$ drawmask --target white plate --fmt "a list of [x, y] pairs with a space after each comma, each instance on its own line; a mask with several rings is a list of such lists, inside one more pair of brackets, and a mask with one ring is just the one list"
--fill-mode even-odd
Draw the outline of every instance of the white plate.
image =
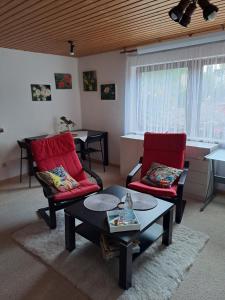
[[84, 206], [89, 209], [91, 210], [98, 211], [105, 211], [114, 209], [118, 204], [120, 201], [121, 200], [117, 197], [113, 195], [109, 194], [102, 194], [102, 193], [100, 194], [92, 195], [85, 199], [84, 202]]
[[[152, 209], [157, 206], [158, 202], [156, 198], [150, 195], [134, 192], [132, 193], [131, 191], [131, 196], [133, 203], [133, 209], [138, 210], [147, 210]], [[124, 202], [126, 197], [126, 194], [121, 200], [121, 202]]]

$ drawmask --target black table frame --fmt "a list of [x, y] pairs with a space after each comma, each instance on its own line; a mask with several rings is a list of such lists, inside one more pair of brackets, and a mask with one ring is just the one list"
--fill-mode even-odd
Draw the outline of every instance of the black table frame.
[[[142, 253], [153, 243], [162, 236], [162, 244], [169, 246], [172, 242], [173, 212], [174, 204], [168, 202], [168, 208], [164, 210], [142, 230], [123, 233], [110, 234], [106, 228], [99, 228], [99, 226], [95, 226], [91, 219], [89, 223], [84, 220], [88, 210], [84, 207], [83, 202], [85, 200], [81, 200], [65, 210], [65, 248], [69, 251], [73, 251], [76, 247], [76, 239], [75, 234], [77, 233], [100, 247], [100, 237], [101, 233], [106, 233], [111, 235], [115, 239], [120, 241], [119, 271], [119, 286], [123, 289], [128, 289], [132, 284], [132, 261], [138, 257]], [[114, 186], [99, 192], [103, 194], [108, 192], [116, 195], [116, 190], [125, 193], [129, 190], [118, 186]], [[140, 241], [140, 246], [141, 250], [140, 253], [132, 254], [132, 242], [137, 239]], [[163, 216], [163, 226], [156, 223]], [[78, 219], [83, 222], [77, 226], [75, 224], [75, 219]], [[95, 212], [96, 216], [101, 214], [106, 212]], [[77, 211], [75, 214], [71, 212], [71, 208]], [[121, 238], [125, 233], [129, 238]], [[158, 201], [165, 202], [162, 199]], [[115, 193], [113, 193], [113, 189], [115, 189]]]

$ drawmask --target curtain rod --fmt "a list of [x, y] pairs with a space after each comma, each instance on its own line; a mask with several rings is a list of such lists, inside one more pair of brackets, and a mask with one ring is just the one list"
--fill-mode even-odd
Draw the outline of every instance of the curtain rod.
[[[198, 38], [200, 39], [211, 35], [212, 36], [217, 33], [218, 34], [222, 34], [225, 30], [225, 26], [224, 24], [220, 24], [220, 27], [215, 30], [202, 32], [203, 33], [191, 33], [187, 35], [181, 36], [178, 38], [165, 40], [151, 43], [152, 44], [141, 45], [143, 46], [137, 46], [137, 48], [133, 48], [125, 47], [120, 51], [120, 55], [121, 54], [138, 53], [138, 49], [141, 48], [150, 47], [148, 48], [159, 46], [165, 43], [178, 43], [183, 40], [189, 40], [193, 39], [197, 40]], [[221, 39], [217, 41], [222, 41], [222, 39]], [[152, 51], [155, 52], [159, 52], [157, 51]], [[225, 37], [225, 32], [224, 35]]]
[[133, 53], [137, 52], [137, 48], [133, 49], [128, 49], [124, 48], [121, 52], [120, 50], [120, 54]]

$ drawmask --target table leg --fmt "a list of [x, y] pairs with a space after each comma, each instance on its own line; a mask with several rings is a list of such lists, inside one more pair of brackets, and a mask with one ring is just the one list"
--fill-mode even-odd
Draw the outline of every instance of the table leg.
[[[214, 175], [215, 177], [214, 164], [214, 160], [211, 160], [211, 172], [209, 181], [206, 194], [204, 202], [201, 208], [200, 209], [201, 213], [203, 211], [208, 204], [212, 201], [214, 197], [215, 187], [215, 182]], [[211, 182], [213, 186], [213, 190], [211, 195], [209, 196], [208, 196], [211, 185]]]
[[120, 246], [119, 268], [119, 286], [123, 289], [128, 289], [132, 284], [132, 243], [131, 243], [127, 245], [121, 243]]
[[104, 154], [104, 165], [108, 165], [109, 164], [108, 157], [108, 134], [106, 131], [103, 136], [103, 140]]
[[69, 251], [70, 251], [74, 250], [76, 246], [75, 245], [75, 218], [66, 213], [65, 214], [65, 248]]
[[162, 244], [166, 245], [167, 246], [171, 244], [172, 242], [172, 237], [173, 219], [173, 206], [163, 217], [163, 228], [164, 232], [162, 238]]

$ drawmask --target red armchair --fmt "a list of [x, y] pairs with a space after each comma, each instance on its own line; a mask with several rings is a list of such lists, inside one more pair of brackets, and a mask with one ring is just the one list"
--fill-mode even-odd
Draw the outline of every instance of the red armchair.
[[[144, 136], [144, 151], [143, 158], [141, 157], [139, 162], [129, 174], [127, 178], [126, 185], [129, 189], [137, 190], [137, 191], [150, 194], [156, 197], [172, 202], [176, 204], [176, 212], [175, 219], [176, 223], [180, 223], [182, 219], [185, 206], [186, 202], [183, 198], [183, 189], [189, 166], [189, 162], [184, 161], [184, 157], [186, 145], [186, 134], [182, 133], [178, 134], [168, 133], [150, 133], [146, 132]], [[141, 169], [141, 178], [146, 175], [147, 172], [153, 162], [160, 163], [174, 168], [183, 169], [183, 171], [178, 181], [177, 181], [169, 188], [163, 188], [152, 186], [145, 184], [140, 181], [132, 181], [135, 174]]]
[[[45, 197], [48, 199], [48, 207], [39, 209], [37, 213], [43, 218], [51, 229], [56, 228], [56, 211], [66, 207], [74, 202], [91, 194], [103, 189], [102, 181], [98, 175], [84, 166], [82, 166], [75, 150], [75, 144], [72, 136], [69, 132], [67, 133], [61, 134], [51, 137], [32, 141], [31, 146], [32, 153], [35, 163], [36, 161], [35, 175], [37, 171], [47, 171], [53, 169], [58, 166], [63, 166], [66, 171], [77, 181], [79, 182], [79, 186], [70, 191], [53, 193], [51, 188], [37, 176], [36, 177], [42, 186]], [[89, 181], [85, 172], [89, 173], [93, 177], [95, 178], [96, 183], [91, 182]], [[45, 213], [49, 210], [49, 214]]]

